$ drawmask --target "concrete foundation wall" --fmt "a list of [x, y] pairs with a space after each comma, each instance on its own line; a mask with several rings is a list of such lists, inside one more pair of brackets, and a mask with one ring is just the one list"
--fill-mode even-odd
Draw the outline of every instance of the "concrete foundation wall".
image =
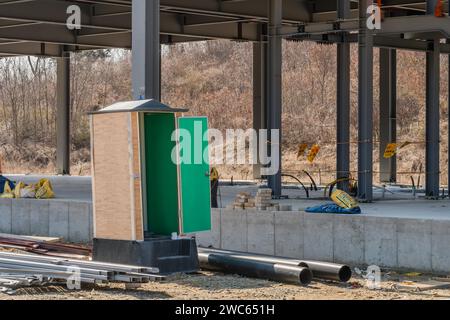
[[407, 219], [376, 217], [361, 215], [354, 216], [309, 214], [302, 212], [262, 212], [224, 209], [222, 210], [213, 210], [213, 232], [197, 234], [198, 243], [203, 246], [211, 246], [224, 249], [266, 254], [303, 259], [329, 261], [354, 265], [376, 265], [383, 267], [443, 273], [450, 273], [450, 220], [440, 220]]
[[43, 200], [25, 199], [0, 199], [0, 233], [25, 235], [60, 237], [67, 241], [75, 243], [86, 243], [92, 241], [93, 235], [92, 202], [85, 201]]

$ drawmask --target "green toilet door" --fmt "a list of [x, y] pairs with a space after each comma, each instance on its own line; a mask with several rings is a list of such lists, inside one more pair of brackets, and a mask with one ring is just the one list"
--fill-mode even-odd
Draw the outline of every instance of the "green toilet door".
[[148, 230], [151, 234], [169, 236], [173, 233], [178, 233], [180, 229], [179, 223], [178, 186], [178, 172], [177, 165], [172, 160], [171, 154], [176, 146], [176, 142], [172, 140], [172, 135], [176, 128], [176, 119], [174, 114], [154, 114], [150, 113], [145, 115], [144, 119], [145, 137], [145, 160], [146, 182], [146, 206], [148, 226]]
[[182, 226], [182, 233], [187, 234], [211, 230], [211, 187], [209, 174], [210, 172], [207, 134], [208, 126], [208, 119], [204, 117], [185, 117], [179, 118], [178, 123], [180, 131], [180, 174], [181, 192], [180, 196], [181, 200]]

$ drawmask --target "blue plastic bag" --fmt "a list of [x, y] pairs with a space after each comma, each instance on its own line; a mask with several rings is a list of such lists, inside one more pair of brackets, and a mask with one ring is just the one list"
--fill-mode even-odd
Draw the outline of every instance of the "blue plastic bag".
[[351, 209], [344, 209], [333, 203], [329, 203], [331, 204], [327, 204], [314, 207], [307, 208], [306, 211], [308, 213], [317, 213], [336, 214], [362, 214], [361, 209], [362, 208], [358, 207]]
[[15, 187], [15, 184], [11, 181], [5, 177], [0, 175], [0, 194], [3, 194], [4, 192], [4, 188], [6, 183], [10, 183], [9, 184], [10, 187], [13, 191]]

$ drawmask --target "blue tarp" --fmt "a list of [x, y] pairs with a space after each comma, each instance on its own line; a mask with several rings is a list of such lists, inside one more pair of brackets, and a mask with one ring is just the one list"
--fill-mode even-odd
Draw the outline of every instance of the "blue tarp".
[[4, 192], [4, 188], [6, 183], [8, 182], [11, 189], [13, 189], [15, 188], [15, 184], [11, 181], [3, 176], [0, 175], [0, 194], [3, 194]]
[[306, 212], [311, 213], [317, 213], [336, 214], [362, 214], [361, 209], [362, 208], [358, 207], [351, 209], [344, 209], [333, 203], [329, 203], [331, 204], [319, 205], [321, 206], [311, 207], [306, 209]]

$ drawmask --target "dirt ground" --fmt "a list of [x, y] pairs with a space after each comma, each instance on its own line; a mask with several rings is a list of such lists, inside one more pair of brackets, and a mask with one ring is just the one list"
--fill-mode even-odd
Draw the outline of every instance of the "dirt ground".
[[371, 290], [367, 288], [365, 280], [359, 276], [354, 277], [351, 282], [344, 284], [339, 284], [331, 282], [321, 282], [315, 281], [310, 285], [306, 287], [282, 284], [261, 280], [207, 272], [202, 272], [198, 274], [179, 276], [168, 280], [162, 283], [150, 283], [135, 289], [126, 289], [124, 284], [118, 284], [91, 286], [86, 286], [80, 291], [70, 291], [62, 286], [56, 286], [40, 288], [30, 288], [18, 290], [14, 295], [0, 294], [0, 300], [155, 300], [164, 300], [168, 299], [181, 300], [239, 300], [243, 299], [258, 300], [368, 300], [372, 299], [385, 300], [450, 299], [450, 289], [418, 291], [414, 282], [432, 279], [431, 276], [418, 276], [408, 277], [392, 272], [383, 274], [382, 288], [378, 290]]

